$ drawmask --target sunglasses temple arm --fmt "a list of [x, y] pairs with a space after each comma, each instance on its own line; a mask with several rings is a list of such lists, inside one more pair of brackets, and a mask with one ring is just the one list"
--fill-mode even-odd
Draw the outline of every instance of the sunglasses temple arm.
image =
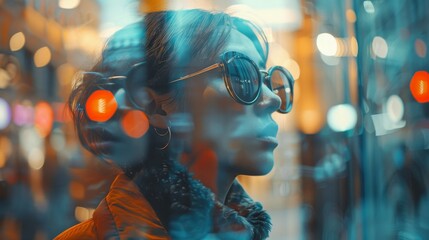
[[169, 83], [173, 83], [184, 80], [191, 78], [204, 73], [210, 71], [219, 67], [220, 67], [220, 63], [215, 63], [217, 64], [214, 64], [201, 70], [194, 73], [190, 74], [187, 75], [178, 79], [170, 81]]

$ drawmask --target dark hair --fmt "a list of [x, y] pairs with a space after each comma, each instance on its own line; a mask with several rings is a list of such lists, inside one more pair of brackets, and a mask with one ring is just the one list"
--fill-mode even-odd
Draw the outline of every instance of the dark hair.
[[[148, 87], [159, 93], [165, 93], [173, 90], [169, 88], [168, 80], [179, 77], [186, 71], [185, 67], [196, 59], [200, 60], [215, 61], [227, 42], [231, 29], [235, 29], [247, 36], [251, 40], [263, 59], [266, 63], [268, 52], [268, 44], [262, 29], [249, 21], [219, 12], [211, 12], [195, 9], [191, 10], [154, 12], [146, 15], [142, 21], [132, 24], [120, 30], [109, 39], [102, 53], [101, 59], [90, 71], [101, 73], [105, 76], [120, 75], [125, 75], [132, 65], [138, 62], [145, 62], [147, 72], [142, 79]], [[89, 140], [99, 137], [96, 133], [84, 130], [89, 120], [85, 114], [85, 102], [95, 87], [103, 83], [103, 79], [84, 75], [77, 80], [74, 85], [68, 101], [69, 106], [73, 115], [74, 124], [80, 140], [85, 148], [97, 155], [98, 151], [88, 145]]]

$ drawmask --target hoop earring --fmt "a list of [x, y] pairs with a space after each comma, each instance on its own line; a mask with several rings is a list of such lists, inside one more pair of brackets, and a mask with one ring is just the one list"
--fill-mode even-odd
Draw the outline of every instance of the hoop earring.
[[160, 134], [157, 130], [157, 128], [153, 127], [155, 128], [153, 128], [155, 132], [158, 136], [163, 137], [167, 135], [168, 133], [168, 139], [167, 143], [163, 146], [161, 147], [157, 147], [157, 149], [162, 150], [166, 149], [168, 146], [171, 140], [171, 131], [170, 127], [167, 127], [167, 131], [166, 133], [162, 133]]
[[167, 131], [164, 133], [159, 133], [156, 127], [154, 127], [154, 129], [155, 133], [159, 136], [164, 136], [170, 133], [170, 131], [169, 127], [167, 127]]

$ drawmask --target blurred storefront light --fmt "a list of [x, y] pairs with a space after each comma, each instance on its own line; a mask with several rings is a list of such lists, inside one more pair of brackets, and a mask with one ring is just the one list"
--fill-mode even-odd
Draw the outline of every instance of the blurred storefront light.
[[338, 44], [336, 38], [332, 35], [328, 33], [322, 33], [318, 35], [316, 39], [316, 44], [318, 49], [323, 55], [330, 56], [334, 56], [337, 52], [338, 48]]
[[406, 122], [404, 120], [400, 120], [395, 122], [391, 120], [391, 118], [388, 113], [380, 113], [382, 114], [377, 114], [371, 115], [372, 120], [374, 125], [376, 136], [380, 136], [388, 134], [394, 131], [394, 130], [402, 128], [406, 126]]
[[320, 130], [323, 126], [325, 124], [323, 114], [321, 109], [319, 103], [313, 101], [316, 101], [316, 99], [313, 99], [308, 102], [304, 103], [300, 110], [296, 113], [298, 113], [298, 121], [299, 119], [298, 125], [302, 132], [306, 134], [315, 134], [320, 131]]
[[413, 76], [410, 82], [410, 90], [412, 94], [416, 101], [420, 103], [424, 103], [429, 102], [429, 73], [425, 71], [417, 71]]
[[382, 58], [386, 58], [388, 53], [388, 45], [384, 38], [380, 37], [381, 36], [375, 36], [372, 42], [372, 50], [374, 54], [378, 57]]
[[349, 41], [350, 41], [350, 52], [352, 56], [356, 57], [358, 53], [358, 43], [356, 38], [355, 37], [351, 37]]
[[415, 50], [417, 55], [422, 58], [425, 58], [427, 53], [427, 47], [424, 41], [420, 39], [416, 39], [415, 44]]
[[356, 22], [356, 15], [355, 11], [354, 11], [351, 9], [347, 9], [346, 12], [346, 18], [348, 22], [352, 23]]
[[364, 1], [363, 4], [363, 6], [366, 12], [369, 13], [373, 13], [375, 12], [375, 8], [372, 2], [370, 1]]
[[30, 152], [34, 149], [43, 149], [44, 147], [44, 142], [43, 140], [37, 132], [35, 128], [31, 126], [24, 126], [18, 129], [19, 142], [19, 146], [24, 156], [28, 156]]
[[18, 126], [30, 125], [33, 124], [34, 120], [34, 109], [30, 101], [26, 100], [24, 100], [22, 104], [18, 103], [13, 106], [13, 111], [12, 118], [14, 123]]
[[337, 105], [330, 108], [327, 115], [327, 121], [330, 128], [334, 131], [338, 132], [342, 132], [347, 131], [354, 128], [357, 122], [357, 114], [355, 109], [352, 105], [348, 104], [339, 104], [341, 105]]
[[58, 4], [60, 8], [67, 9], [73, 9], [79, 6], [80, 2], [80, 0], [59, 0]]
[[43, 67], [47, 65], [51, 60], [51, 52], [49, 48], [47, 47], [42, 47], [35, 52], [34, 57], [34, 63], [36, 67]]
[[95, 209], [88, 208], [77, 206], [75, 209], [75, 217], [77, 221], [82, 222], [87, 220], [91, 218], [93, 214], [94, 210]]
[[37, 170], [41, 169], [43, 166], [45, 161], [45, 157], [44, 154], [41, 149], [37, 148], [34, 148], [30, 150], [27, 156], [28, 162], [29, 165], [32, 169]]
[[36, 104], [35, 109], [34, 123], [37, 130], [41, 137], [46, 137], [51, 131], [53, 126], [54, 118], [54, 112], [52, 108], [49, 103], [43, 101]]
[[0, 130], [4, 129], [8, 126], [11, 121], [11, 111], [10, 106], [7, 101], [0, 97]]
[[21, 32], [17, 32], [10, 38], [9, 45], [11, 51], [18, 51], [24, 47], [25, 43], [25, 35]]
[[390, 120], [394, 122], [398, 122], [401, 120], [402, 120], [404, 113], [404, 104], [401, 98], [400, 97], [396, 95], [393, 95], [389, 97], [386, 103], [386, 107], [387, 115], [389, 116]]

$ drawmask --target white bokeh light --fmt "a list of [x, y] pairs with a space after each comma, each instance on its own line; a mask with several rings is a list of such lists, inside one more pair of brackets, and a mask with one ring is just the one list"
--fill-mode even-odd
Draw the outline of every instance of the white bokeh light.
[[37, 170], [41, 169], [43, 166], [45, 161], [45, 157], [44, 154], [41, 149], [37, 148], [34, 148], [30, 150], [28, 156], [28, 163], [31, 168]]
[[9, 104], [4, 100], [5, 99], [0, 98], [0, 130], [6, 128], [9, 124], [11, 120], [11, 112]]
[[67, 9], [73, 9], [79, 6], [80, 2], [80, 0], [59, 0], [59, 3], [58, 4], [60, 8]]
[[338, 48], [338, 44], [334, 36], [328, 33], [322, 33], [317, 36], [316, 43], [318, 49], [323, 55], [330, 56], [334, 56], [337, 52]]
[[375, 12], [375, 8], [372, 2], [370, 1], [364, 1], [363, 4], [364, 8], [367, 13], [373, 13]]
[[373, 38], [372, 45], [372, 49], [374, 53], [377, 57], [384, 58], [386, 58], [388, 53], [388, 45], [386, 41], [381, 37], [377, 36]]
[[391, 121], [394, 122], [398, 122], [403, 118], [404, 112], [404, 104], [402, 100], [399, 96], [395, 95], [393, 95], [389, 97], [386, 103], [386, 108], [387, 114]]
[[327, 115], [327, 119], [329, 127], [334, 131], [339, 132], [343, 132], [351, 129], [355, 127], [357, 120], [357, 115], [356, 111], [352, 105], [348, 104], [339, 104], [341, 105], [337, 105], [330, 108]]

